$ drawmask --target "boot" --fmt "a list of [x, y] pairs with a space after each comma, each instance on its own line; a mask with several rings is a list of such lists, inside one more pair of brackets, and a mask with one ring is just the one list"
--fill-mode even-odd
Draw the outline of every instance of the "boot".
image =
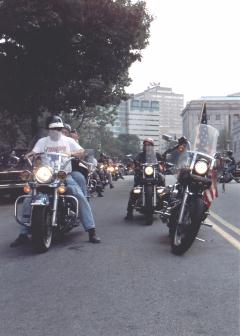
[[10, 244], [10, 247], [17, 247], [23, 245], [28, 245], [30, 242], [30, 240], [27, 235], [23, 234], [20, 234], [15, 241]]
[[94, 228], [88, 230], [89, 236], [89, 242], [94, 243], [100, 243], [101, 241], [102, 240], [98, 237], [97, 237], [96, 233], [96, 229]]
[[127, 221], [129, 221], [133, 220], [133, 215], [132, 211], [127, 211], [127, 215], [123, 218]]

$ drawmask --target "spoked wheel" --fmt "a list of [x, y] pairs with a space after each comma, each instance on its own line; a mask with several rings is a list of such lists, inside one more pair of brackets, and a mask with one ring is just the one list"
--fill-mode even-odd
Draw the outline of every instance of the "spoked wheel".
[[199, 231], [203, 217], [204, 213], [204, 209], [205, 209], [203, 200], [200, 198], [191, 200], [186, 206], [185, 211], [183, 218], [183, 224], [179, 226], [177, 224], [180, 210], [180, 206], [177, 208], [170, 218], [170, 232], [171, 246], [173, 254], [178, 255], [182, 255], [190, 248], [194, 241]]
[[152, 186], [146, 186], [145, 191], [145, 200], [146, 212], [145, 210], [146, 218], [146, 224], [148, 225], [152, 225], [153, 223], [153, 190]]
[[32, 215], [31, 219], [32, 223], [32, 238], [35, 249], [39, 252], [45, 252], [50, 248], [52, 240], [53, 233], [52, 220], [51, 222], [52, 216], [52, 215], [49, 207], [43, 206], [35, 206], [32, 210]]

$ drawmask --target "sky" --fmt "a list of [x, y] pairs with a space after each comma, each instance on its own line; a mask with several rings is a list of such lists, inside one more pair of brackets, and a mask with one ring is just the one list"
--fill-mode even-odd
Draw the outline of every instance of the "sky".
[[175, 93], [183, 93], [185, 102], [205, 96], [221, 96], [233, 93], [240, 92], [240, 0], [146, 0], [149, 11], [155, 18], [152, 24], [150, 42], [148, 46], [142, 53], [143, 57], [141, 62], [134, 63], [130, 69], [130, 76], [133, 80], [131, 86], [126, 89], [128, 93], [138, 93], [144, 91], [151, 82], [156, 82], [165, 87], [171, 87]]

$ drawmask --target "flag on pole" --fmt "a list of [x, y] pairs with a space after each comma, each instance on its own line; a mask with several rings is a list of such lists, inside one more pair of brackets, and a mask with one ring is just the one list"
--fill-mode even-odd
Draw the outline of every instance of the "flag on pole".
[[202, 111], [201, 120], [201, 124], [207, 124], [207, 115], [206, 102], [204, 102]]
[[217, 174], [216, 170], [213, 170], [211, 174], [212, 183], [210, 188], [204, 191], [204, 201], [208, 208], [210, 208], [211, 204], [214, 200], [214, 199], [218, 197], [217, 180]]

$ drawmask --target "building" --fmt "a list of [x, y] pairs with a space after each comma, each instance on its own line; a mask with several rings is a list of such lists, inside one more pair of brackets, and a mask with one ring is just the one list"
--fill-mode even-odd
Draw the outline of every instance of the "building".
[[240, 119], [236, 121], [233, 126], [232, 135], [233, 150], [234, 156], [236, 161], [240, 161]]
[[121, 133], [133, 134], [138, 136], [142, 142], [142, 140], [147, 137], [153, 138], [156, 144], [158, 150], [163, 151], [166, 144], [162, 139], [162, 134], [167, 134], [178, 138], [182, 133], [182, 123], [180, 114], [183, 108], [183, 104], [184, 98], [182, 94], [175, 94], [171, 88], [167, 88], [156, 85], [149, 88], [141, 93], [133, 95], [127, 102], [122, 102], [118, 109], [118, 116], [112, 130], [115, 135], [116, 136]]
[[130, 101], [129, 100], [127, 101], [122, 101], [118, 107], [117, 110], [117, 117], [115, 121], [113, 126], [110, 127], [111, 130], [116, 137], [120, 134], [127, 134], [128, 132], [128, 117]]
[[201, 118], [201, 114], [203, 107], [204, 102], [206, 102], [208, 124], [214, 126], [221, 132], [225, 131], [229, 144], [227, 145], [231, 148], [232, 147], [231, 140], [233, 126], [236, 121], [240, 116], [240, 93], [222, 97], [203, 97], [198, 100], [193, 100], [189, 102], [183, 110], [181, 115], [182, 117], [183, 133], [187, 138], [191, 137], [192, 130], [199, 124]]

